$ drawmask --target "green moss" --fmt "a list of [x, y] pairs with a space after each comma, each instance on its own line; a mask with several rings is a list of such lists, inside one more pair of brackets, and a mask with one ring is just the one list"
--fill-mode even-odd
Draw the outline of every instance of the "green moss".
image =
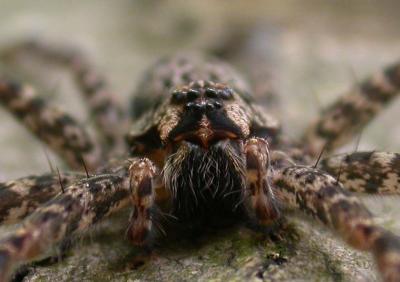
[[[216, 231], [207, 232], [198, 238], [176, 236], [170, 236], [161, 240], [152, 256], [146, 258], [143, 251], [132, 247], [121, 235], [124, 229], [114, 227], [121, 226], [119, 219], [104, 226], [92, 235], [76, 241], [71, 253], [62, 262], [39, 266], [28, 276], [30, 281], [68, 281], [75, 277], [88, 281], [155, 281], [199, 280], [208, 281], [238, 281], [262, 279], [266, 281], [286, 281], [300, 277], [305, 280], [322, 281], [337, 281], [346, 280], [341, 264], [342, 257], [336, 258], [331, 251], [330, 246], [320, 248], [325, 244], [324, 236], [316, 232], [310, 232], [309, 227], [300, 225], [298, 228], [288, 223], [280, 230], [267, 236], [260, 232], [256, 232], [241, 226], [237, 226]], [[135, 265], [135, 261], [143, 260], [144, 264]]]

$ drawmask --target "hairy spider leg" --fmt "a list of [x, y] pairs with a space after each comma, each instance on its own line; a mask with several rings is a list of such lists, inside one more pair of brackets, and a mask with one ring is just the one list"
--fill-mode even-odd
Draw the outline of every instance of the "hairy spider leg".
[[86, 57], [82, 55], [82, 53], [77, 50], [60, 45], [31, 40], [22, 42], [2, 51], [4, 57], [9, 61], [15, 56], [21, 53], [32, 55], [38, 57], [43, 60], [65, 67], [71, 72], [75, 81], [87, 103], [91, 118], [94, 120], [97, 131], [102, 139], [102, 143], [109, 155], [121, 154], [125, 152], [124, 134], [128, 131], [128, 118], [127, 109], [123, 107], [117, 96], [111, 91], [106, 79], [100, 74], [96, 70]]
[[342, 184], [333, 177], [326, 173], [315, 168], [303, 166], [288, 166], [275, 171], [273, 179], [273, 183], [276, 187], [278, 197], [290, 207], [299, 209], [317, 219], [334, 230], [349, 244], [353, 247], [360, 250], [372, 252], [375, 258], [384, 281], [397, 281], [400, 276], [400, 238], [376, 224], [372, 215], [357, 197], [350, 195], [352, 194], [344, 189]]
[[256, 219], [257, 224], [267, 226], [273, 224], [278, 219], [279, 215], [277, 201], [269, 181], [269, 174], [271, 174], [271, 170], [269, 157], [268, 144], [265, 139], [257, 138], [252, 138], [247, 140], [244, 146], [244, 150], [246, 157], [246, 189], [242, 196], [245, 200], [245, 205], [250, 216]]
[[323, 147], [328, 155], [332, 151], [348, 142], [360, 133], [362, 129], [390, 103], [400, 93], [400, 63], [398, 62], [380, 72], [365, 80], [340, 98], [333, 104], [321, 112], [323, 114], [311, 125], [307, 129], [303, 138], [303, 143], [306, 149], [312, 156], [317, 156]]
[[72, 117], [60, 109], [47, 103], [43, 98], [36, 96], [32, 88], [15, 82], [0, 78], [0, 103], [19, 120], [34, 134], [45, 143], [67, 163], [73, 169], [82, 170], [82, 157], [90, 170], [94, 170], [102, 162], [103, 154], [100, 145], [89, 135], [85, 128], [81, 125]]
[[128, 239], [134, 244], [140, 246], [149, 244], [149, 240], [151, 239], [151, 233], [153, 226], [153, 211], [155, 203], [155, 191], [153, 185], [153, 181], [156, 171], [155, 165], [147, 158], [142, 158], [133, 161], [129, 169], [131, 173], [129, 177], [130, 179], [130, 199], [133, 206], [133, 209], [131, 213], [129, 226], [127, 232]]
[[343, 184], [345, 188], [352, 192], [386, 195], [400, 195], [400, 154], [394, 153], [370, 151], [371, 152], [358, 152], [347, 154], [336, 155], [328, 158], [321, 161], [320, 166], [322, 170], [326, 171], [332, 175], [338, 175], [338, 180]]
[[55, 244], [61, 241], [71, 235], [79, 231], [84, 231], [94, 224], [110, 214], [128, 205], [129, 204], [130, 184], [130, 179], [134, 176], [133, 167], [123, 166], [111, 173], [98, 175], [83, 179], [74, 183], [65, 189], [65, 193], [60, 193], [54, 198], [38, 208], [24, 221], [21, 227], [7, 237], [0, 241], [0, 282], [7, 281], [12, 271], [18, 264], [30, 261], [43, 254]]
[[48, 201], [58, 194], [62, 192], [60, 185], [67, 187], [71, 184], [79, 179], [84, 177], [84, 175], [79, 173], [61, 173], [59, 177], [56, 173], [49, 173], [37, 176], [31, 176], [20, 178], [16, 180], [0, 183], [0, 224], [12, 224], [21, 220], [30, 214], [42, 204]]

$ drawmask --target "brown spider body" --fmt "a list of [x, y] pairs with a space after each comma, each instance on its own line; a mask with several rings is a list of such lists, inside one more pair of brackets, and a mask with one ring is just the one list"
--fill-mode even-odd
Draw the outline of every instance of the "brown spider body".
[[288, 209], [297, 209], [310, 215], [334, 230], [353, 247], [373, 253], [384, 281], [400, 281], [400, 241], [398, 237], [375, 224], [373, 216], [350, 191], [384, 194], [400, 194], [400, 156], [394, 153], [359, 152], [342, 157], [330, 158], [321, 161], [318, 168], [310, 162], [324, 149], [329, 154], [340, 145], [349, 140], [398, 94], [400, 87], [400, 64], [393, 65], [384, 72], [365, 81], [331, 107], [311, 126], [300, 142], [292, 142], [285, 137], [277, 121], [258, 106], [250, 97], [251, 89], [231, 67], [215, 59], [191, 55], [181, 55], [159, 61], [145, 76], [133, 101], [133, 123], [124, 143], [123, 131], [128, 132], [129, 117], [126, 110], [109, 91], [104, 81], [80, 55], [44, 45], [31, 43], [17, 46], [5, 53], [9, 59], [23, 52], [36, 54], [71, 68], [94, 116], [100, 139], [96, 140], [73, 118], [33, 94], [29, 89], [0, 77], [0, 102], [35, 134], [64, 159], [71, 168], [79, 171], [84, 163], [95, 174], [86, 176], [80, 172], [58, 175], [50, 174], [0, 183], [0, 223], [11, 223], [27, 217], [23, 226], [0, 242], [0, 281], [6, 281], [17, 264], [35, 259], [52, 245], [77, 232], [84, 231], [108, 215], [128, 205], [133, 206], [127, 236], [135, 245], [150, 245], [153, 238], [157, 207], [167, 201], [168, 212], [184, 225], [209, 224], [213, 219], [244, 215], [260, 226], [270, 226]]
[[[129, 134], [129, 145], [132, 156], [148, 157], [162, 173], [163, 189], [167, 189], [172, 196], [172, 214], [180, 220], [184, 219], [191, 224], [199, 217], [210, 219], [206, 212], [213, 211], [214, 216], [222, 213], [226, 215], [230, 213], [243, 197], [247, 197], [247, 173], [251, 173], [251, 164], [258, 171], [258, 156], [252, 159], [250, 150], [257, 150], [257, 143], [261, 142], [266, 148], [263, 153], [265, 170], [267, 170], [268, 149], [267, 140], [272, 144], [278, 143], [279, 125], [273, 118], [265, 115], [254, 105], [244, 80], [230, 67], [215, 59], [190, 55], [179, 55], [169, 59], [165, 59], [151, 68], [137, 92], [133, 104], [136, 108], [141, 104], [147, 106]], [[268, 198], [264, 204], [260, 202], [256, 209], [266, 209], [273, 218], [277, 216], [272, 198]], [[270, 189], [264, 184], [255, 184], [265, 189]], [[258, 182], [257, 176], [251, 182]]]

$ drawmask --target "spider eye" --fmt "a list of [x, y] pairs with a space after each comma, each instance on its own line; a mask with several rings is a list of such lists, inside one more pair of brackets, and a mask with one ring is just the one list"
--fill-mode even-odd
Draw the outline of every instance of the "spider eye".
[[240, 104], [240, 98], [236, 103], [234, 100], [235, 94], [233, 89], [222, 83], [215, 83], [211, 81], [205, 81], [200, 80], [192, 82], [173, 91], [171, 101], [179, 110], [179, 115], [174, 117], [165, 117], [164, 120], [172, 120], [176, 122], [172, 127], [170, 123], [165, 128], [165, 134], [161, 135], [173, 142], [185, 141], [197, 144], [206, 148], [211, 145], [217, 143], [222, 140], [243, 138], [249, 134], [249, 121], [243, 113], [243, 110]]
[[179, 90], [175, 90], [172, 94], [172, 102], [176, 103], [183, 102], [185, 100], [186, 94], [185, 92]]
[[205, 91], [206, 96], [209, 98], [215, 98], [219, 97], [217, 95], [217, 90], [213, 88], [207, 88]]
[[214, 106], [217, 110], [218, 109], [222, 108], [222, 103], [218, 102], [220, 101], [216, 101], [214, 102]]
[[211, 82], [197, 81], [190, 84], [179, 89], [173, 90], [171, 100], [173, 103], [194, 102], [198, 99], [205, 100], [214, 100], [218, 102], [215, 108], [221, 108], [222, 104], [221, 104], [220, 100], [232, 100], [234, 96], [233, 89], [230, 88], [223, 84], [215, 84]]
[[191, 101], [195, 100], [200, 97], [200, 93], [199, 91], [194, 89], [190, 89], [187, 93], [187, 100]]
[[216, 109], [220, 109], [222, 106], [223, 105], [219, 102], [210, 100], [212, 101], [207, 101], [191, 102], [187, 103], [185, 107], [186, 110], [189, 111], [196, 113], [204, 113], [202, 114], [208, 113]]
[[232, 89], [228, 88], [223, 88], [225, 89], [218, 90], [217, 94], [221, 99], [228, 100], [232, 98], [233, 97], [233, 93]]

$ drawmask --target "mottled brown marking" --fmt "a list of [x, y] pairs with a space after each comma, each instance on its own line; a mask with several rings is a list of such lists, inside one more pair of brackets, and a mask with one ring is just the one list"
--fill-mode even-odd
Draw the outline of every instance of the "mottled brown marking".
[[267, 177], [270, 169], [268, 145], [266, 140], [259, 138], [250, 138], [244, 146], [244, 150], [246, 157], [246, 171], [247, 189], [242, 197], [249, 197], [245, 202], [250, 215], [254, 214], [255, 219], [259, 225], [269, 225], [276, 221], [279, 216], [279, 213], [274, 193], [269, 184], [266, 177]]
[[340, 180], [346, 189], [353, 192], [377, 194], [390, 195], [395, 195], [400, 194], [400, 155], [396, 153], [378, 152], [373, 151], [371, 152], [359, 152], [334, 156], [321, 161], [320, 166], [332, 175], [338, 175], [340, 170]]
[[[100, 147], [80, 124], [67, 114], [59, 109], [48, 104], [42, 99], [36, 96], [31, 88], [23, 87], [14, 87], [15, 83], [0, 78], [0, 103], [12, 113], [32, 132], [63, 158], [72, 168], [81, 169], [80, 159], [84, 157], [90, 169], [95, 169], [99, 164], [102, 157], [102, 153]], [[19, 92], [13, 92], [16, 88]]]
[[[274, 176], [273, 183], [278, 189], [277, 196], [285, 200], [286, 204], [291, 204], [299, 208], [305, 212], [317, 218], [323, 223], [333, 228], [349, 244], [355, 248], [373, 253], [377, 262], [384, 281], [398, 281], [400, 276], [400, 239], [387, 231], [381, 227], [377, 226], [371, 214], [358, 199], [352, 196], [344, 190], [342, 184], [338, 182], [331, 176], [327, 174], [310, 167], [298, 166], [294, 166], [278, 170]], [[307, 179], [310, 174], [315, 176], [314, 180], [311, 184]]]
[[[50, 173], [39, 176], [30, 176], [3, 183], [0, 183], [0, 202], [2, 203], [0, 206], [0, 223], [5, 224], [15, 223], [17, 221], [25, 217], [31, 213], [38, 207], [56, 195], [61, 192], [58, 175], [51, 173]], [[84, 176], [78, 173], [62, 173], [61, 178], [61, 184], [66, 187]]]
[[[377, 153], [355, 153], [338, 160], [344, 168], [338, 177], [308, 166], [323, 147], [329, 152], [350, 139], [396, 96], [399, 85], [399, 63], [363, 82], [325, 111], [323, 117], [314, 124], [304, 139], [305, 144], [296, 143], [281, 134], [279, 123], [251, 99], [249, 88], [241, 77], [230, 67], [215, 59], [192, 55], [180, 55], [161, 60], [144, 77], [134, 100], [132, 117], [137, 118], [127, 139], [133, 159], [111, 163], [98, 170], [98, 174], [69, 183], [63, 192], [41, 206], [26, 219], [22, 227], [0, 242], [0, 280], [7, 279], [13, 266], [30, 260], [43, 253], [51, 246], [77, 231], [83, 231], [113, 212], [130, 203], [133, 207], [126, 235], [135, 245], [151, 245], [154, 227], [158, 227], [155, 211], [160, 199], [167, 200], [179, 222], [194, 224], [218, 219], [218, 224], [227, 217], [242, 215], [243, 211], [261, 225], [271, 224], [279, 215], [278, 205], [298, 208], [334, 229], [344, 240], [357, 249], [372, 251], [385, 281], [400, 281], [400, 242], [398, 238], [376, 225], [370, 212], [349, 191], [361, 186], [366, 192], [378, 191], [383, 194], [387, 189], [396, 190], [399, 184], [400, 156]], [[22, 121], [53, 148], [60, 148], [68, 161], [81, 167], [82, 156], [89, 163], [88, 157], [107, 155], [94, 153], [100, 145], [88, 142], [85, 133], [72, 118], [49, 107], [45, 101], [34, 96], [32, 91], [12, 82], [0, 81], [0, 100]], [[119, 152], [124, 115], [113, 101], [104, 79], [79, 54], [32, 43], [26, 48], [60, 64], [69, 66], [84, 93], [101, 135], [105, 141], [100, 143], [114, 154]], [[35, 185], [28, 183], [28, 192], [17, 182], [0, 184], [0, 200], [14, 199], [11, 205], [0, 211], [0, 219], [21, 218], [31, 212], [30, 208], [38, 204], [28, 197]], [[336, 171], [335, 163], [328, 160], [321, 163], [327, 170]], [[163, 171], [161, 178], [153, 162]], [[51, 177], [49, 186], [53, 187], [54, 182]], [[347, 188], [339, 181], [343, 178]], [[39, 194], [45, 198], [45, 192]]]
[[33, 55], [41, 59], [46, 62], [53, 63], [65, 67], [70, 70], [87, 103], [95, 124], [104, 144], [108, 150], [117, 153], [122, 153], [125, 146], [123, 136], [127, 129], [127, 110], [108, 87], [106, 79], [100, 74], [96, 70], [87, 59], [80, 51], [60, 45], [36, 41], [27, 41], [13, 46], [12, 50], [4, 50], [4, 52], [12, 53], [14, 57], [23, 54]]
[[[75, 232], [85, 230], [103, 217], [122, 208], [128, 204], [129, 186], [128, 167], [123, 166], [115, 170], [114, 174], [104, 174], [91, 177], [87, 179], [83, 179], [67, 187], [65, 193], [59, 194], [53, 199], [40, 207], [34, 212], [31, 215], [17, 231], [0, 241], [0, 250], [8, 250], [7, 251], [8, 257], [3, 259], [0, 252], [0, 272], [3, 277], [9, 277], [13, 265], [31, 260], [43, 253], [52, 245], [62, 240], [67, 236]], [[7, 263], [2, 265], [1, 259], [7, 260]]]
[[144, 245], [148, 242], [152, 227], [152, 221], [151, 210], [155, 203], [155, 192], [153, 188], [153, 181], [156, 171], [155, 167], [149, 159], [138, 159], [133, 161], [129, 168], [130, 178], [131, 202], [133, 206], [133, 210], [131, 214], [129, 226], [127, 232], [128, 239], [135, 245]]
[[376, 115], [380, 113], [385, 106], [399, 94], [400, 64], [396, 63], [389, 67], [383, 72], [378, 73], [365, 80], [341, 97], [333, 104], [323, 111], [323, 115], [312, 124], [307, 130], [303, 140], [309, 152], [315, 156], [324, 148], [328, 153], [348, 142], [360, 132]]

